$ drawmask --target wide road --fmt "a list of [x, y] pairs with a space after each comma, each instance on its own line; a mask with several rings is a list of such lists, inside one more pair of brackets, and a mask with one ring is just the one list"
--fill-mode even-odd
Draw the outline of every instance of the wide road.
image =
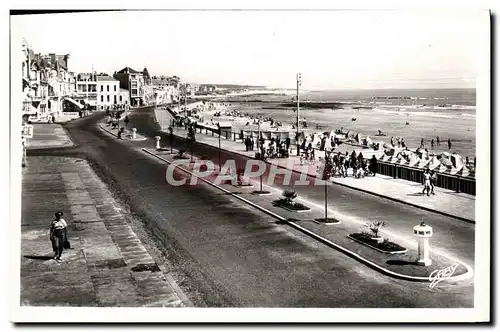
[[[460, 220], [407, 205], [332, 183], [329, 187], [328, 202], [330, 209], [364, 222], [371, 220], [382, 220], [386, 222], [385, 230], [413, 243], [415, 242], [412, 232], [414, 226], [424, 221], [433, 227], [432, 247], [460, 260], [474, 268], [475, 240], [475, 225]], [[170, 141], [168, 135], [159, 131], [159, 126], [155, 123], [154, 112], [151, 107], [133, 112], [131, 116], [131, 122], [141, 133], [151, 137], [158, 135], [162, 136], [162, 144], [168, 146]], [[295, 182], [299, 180], [300, 174], [293, 173], [289, 185], [280, 185], [278, 175], [273, 187], [282, 190], [295, 190], [299, 197], [315, 204], [321, 209], [324, 205], [324, 186], [292, 186]], [[205, 156], [217, 163], [219, 154], [218, 149], [202, 144], [194, 144], [193, 151], [194, 155]], [[221, 156], [222, 164], [229, 159], [235, 160], [237, 165], [244, 167], [248, 158], [239, 154], [222, 151]], [[173, 147], [184, 148], [190, 151], [190, 147], [180, 138], [175, 138]], [[264, 175], [264, 182], [267, 182], [268, 171]], [[314, 183], [314, 179], [309, 177], [310, 183]]]
[[[206, 306], [257, 307], [468, 307], [473, 306], [473, 286], [469, 283], [453, 286], [442, 285], [430, 290], [427, 283], [415, 283], [396, 280], [378, 273], [358, 262], [284, 225], [277, 224], [272, 218], [206, 185], [174, 187], [164, 181], [166, 165], [147, 156], [138, 148], [146, 142], [120, 141], [101, 131], [95, 123], [104, 116], [99, 115], [76, 120], [65, 125], [77, 147], [60, 152], [87, 158], [97, 166], [98, 173], [116, 190], [121, 193], [133, 212], [139, 215], [169, 249], [169, 255], [179, 262], [183, 262], [182, 268], [189, 270], [190, 290], [196, 289]], [[149, 113], [145, 112], [131, 118], [141, 133], [149, 128]], [[144, 119], [144, 129], [139, 123], [138, 117]], [[153, 146], [153, 138], [145, 143]]]

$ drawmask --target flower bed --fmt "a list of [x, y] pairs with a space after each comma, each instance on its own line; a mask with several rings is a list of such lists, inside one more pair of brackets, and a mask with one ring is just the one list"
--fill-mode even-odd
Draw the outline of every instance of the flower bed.
[[407, 249], [397, 244], [386, 239], [382, 242], [379, 243], [377, 240], [375, 240], [371, 234], [362, 232], [364, 233], [351, 233], [348, 237], [358, 242], [368, 246], [372, 248], [385, 253], [394, 254], [404, 253], [407, 252]]
[[287, 200], [288, 199], [280, 199], [273, 202], [273, 205], [279, 207], [295, 212], [302, 212], [309, 211], [312, 210], [308, 207], [300, 203]]
[[313, 220], [319, 224], [327, 225], [338, 224], [340, 223], [340, 220], [333, 218], [327, 218], [325, 221], [325, 218], [317, 218]]

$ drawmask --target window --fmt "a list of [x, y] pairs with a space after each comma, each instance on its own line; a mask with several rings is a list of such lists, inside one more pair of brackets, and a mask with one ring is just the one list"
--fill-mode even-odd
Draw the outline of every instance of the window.
[[107, 102], [110, 102], [110, 97], [111, 96], [107, 95]]
[[109, 85], [107, 85], [107, 92], [111, 91], [110, 90]]
[[117, 89], [117, 86], [115, 84], [114, 86], [114, 90], [116, 93]]
[[122, 101], [122, 95], [120, 95], [119, 98], [120, 104]]
[[105, 101], [104, 100], [104, 96], [102, 94], [101, 96], [101, 102]]
[[101, 90], [99, 91], [103, 92], [103, 85], [101, 85]]
[[114, 104], [117, 104], [117, 97], [118, 96], [114, 95]]

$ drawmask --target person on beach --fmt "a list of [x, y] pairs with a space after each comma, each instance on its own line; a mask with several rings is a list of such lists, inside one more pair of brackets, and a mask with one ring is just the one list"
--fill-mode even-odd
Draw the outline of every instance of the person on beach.
[[467, 155], [465, 158], [465, 164], [468, 168], [469, 166], [469, 158]]
[[450, 151], [452, 146], [451, 140], [452, 139], [448, 139], [448, 147]]
[[423, 176], [424, 182], [423, 184], [424, 186], [422, 193], [422, 194], [426, 194], [424, 193], [427, 192], [427, 196], [430, 196], [429, 191], [430, 193], [431, 185], [431, 174], [429, 173], [429, 169], [426, 169]]
[[440, 145], [440, 140], [438, 135], [436, 138], [436, 143], [439, 147]]
[[420, 146], [423, 147], [424, 147], [424, 140], [425, 139], [421, 138]]
[[434, 149], [434, 139], [431, 139], [431, 149]]
[[405, 143], [403, 138], [401, 138], [401, 147], [404, 148], [406, 147]]
[[401, 146], [401, 138], [399, 137], [397, 139], [397, 143], [399, 149]]
[[55, 218], [52, 222], [50, 228], [50, 239], [54, 253], [54, 258], [57, 262], [62, 260], [62, 253], [65, 247], [68, 247], [67, 243], [67, 225], [66, 221], [62, 217], [64, 213], [59, 211], [55, 213]]
[[390, 141], [392, 147], [394, 147], [394, 138], [392, 135]]

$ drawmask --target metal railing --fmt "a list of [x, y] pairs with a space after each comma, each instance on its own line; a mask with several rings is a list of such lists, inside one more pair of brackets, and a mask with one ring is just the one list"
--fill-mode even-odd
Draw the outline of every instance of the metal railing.
[[[383, 175], [390, 176], [396, 179], [401, 179], [418, 183], [423, 183], [423, 177], [424, 169], [391, 163], [381, 161], [377, 161], [377, 173]], [[437, 177], [436, 186], [441, 188], [476, 196], [476, 182], [474, 177], [466, 177], [462, 176], [437, 172]], [[255, 136], [249, 135], [245, 135], [241, 132], [235, 132], [222, 129], [221, 132], [221, 137], [227, 139], [225, 140], [239, 141], [243, 142], [245, 138], [250, 137], [256, 138]], [[208, 135], [214, 136], [218, 134], [218, 130], [216, 127], [212, 129], [196, 123], [195, 126], [196, 131]], [[291, 146], [295, 145], [294, 138], [291, 138]], [[314, 150], [321, 151], [319, 148], [313, 148]], [[369, 159], [364, 160], [369, 161]]]

